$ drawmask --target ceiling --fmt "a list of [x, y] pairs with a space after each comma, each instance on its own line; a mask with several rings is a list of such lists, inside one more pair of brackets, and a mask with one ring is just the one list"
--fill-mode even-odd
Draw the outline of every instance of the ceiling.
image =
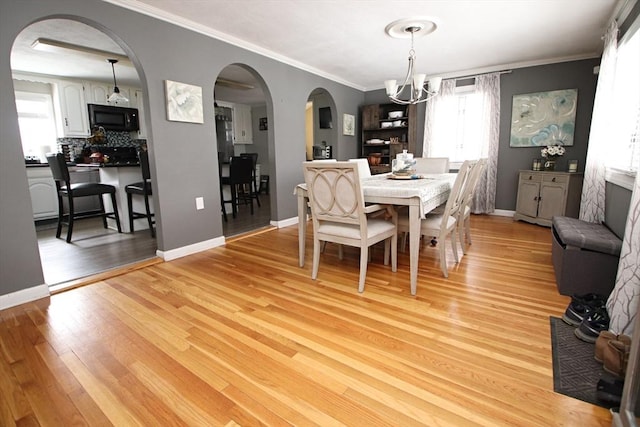
[[[425, 1], [345, 0], [340, 1], [262, 0], [103, 0], [176, 23], [361, 90], [382, 89], [384, 79], [404, 79], [411, 39], [390, 38], [384, 31], [389, 22], [404, 18], [426, 17], [438, 24], [435, 32], [415, 40], [418, 70], [427, 74], [448, 77], [549, 63], [598, 57], [602, 50], [602, 36], [610, 20], [626, 0], [432, 0]], [[105, 58], [33, 51], [30, 45], [36, 38], [43, 37], [125, 55], [118, 45], [104, 34], [83, 24], [64, 20], [50, 20], [34, 24], [23, 31], [16, 40], [11, 59], [14, 70], [86, 79], [113, 80], [111, 69]], [[116, 63], [116, 75], [119, 85], [139, 85], [137, 73], [130, 63]], [[228, 68], [221, 76], [255, 85], [249, 73], [238, 67]], [[237, 90], [249, 99], [261, 90]]]

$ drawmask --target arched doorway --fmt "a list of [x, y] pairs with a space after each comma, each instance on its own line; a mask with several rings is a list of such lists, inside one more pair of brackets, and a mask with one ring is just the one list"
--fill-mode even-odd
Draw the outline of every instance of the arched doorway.
[[[223, 69], [217, 77], [214, 92], [216, 123], [216, 139], [221, 180], [221, 200], [230, 201], [230, 186], [226, 184], [229, 171], [229, 159], [235, 156], [252, 156], [256, 164], [255, 171], [254, 191], [258, 193], [256, 198], [238, 206], [236, 217], [232, 215], [232, 205], [226, 202], [227, 219], [223, 221], [223, 234], [228, 237], [262, 228], [270, 225], [270, 193], [269, 185], [271, 170], [269, 158], [270, 135], [267, 103], [269, 102], [265, 83], [256, 71], [246, 65], [232, 64]], [[253, 215], [248, 203], [253, 203]]]
[[[70, 19], [54, 19], [41, 20], [25, 28], [16, 38], [12, 47], [11, 62], [25, 162], [32, 161], [26, 166], [41, 259], [46, 285], [57, 285], [116, 268], [134, 262], [155, 257], [157, 245], [148, 230], [140, 230], [133, 233], [119, 233], [86, 220], [76, 222], [71, 244], [55, 237], [57, 206], [54, 183], [43, 153], [61, 151], [68, 157], [72, 182], [99, 181], [102, 173], [95, 168], [76, 166], [73, 162], [83, 163], [97, 140], [89, 129], [88, 104], [110, 104], [107, 98], [114, 90], [114, 72], [117, 77], [117, 86], [126, 99], [119, 101], [118, 105], [143, 110], [143, 90], [139, 74], [120, 45], [105, 33], [90, 25]], [[148, 144], [144, 116], [140, 130], [132, 132], [106, 131], [106, 139], [100, 140], [100, 147], [130, 147], [135, 158], [135, 149]], [[84, 198], [75, 209], [90, 212], [99, 208], [98, 199]], [[126, 203], [119, 202], [119, 212], [127, 211]], [[107, 59], [118, 59], [112, 68]], [[42, 126], [32, 124], [39, 120]]]
[[305, 109], [305, 134], [306, 160], [337, 158], [337, 116], [335, 103], [329, 92], [322, 88], [316, 88], [311, 93], [308, 98]]

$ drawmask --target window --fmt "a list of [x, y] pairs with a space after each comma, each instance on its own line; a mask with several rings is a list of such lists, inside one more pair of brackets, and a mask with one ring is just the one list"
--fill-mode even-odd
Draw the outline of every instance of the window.
[[639, 140], [640, 126], [640, 81], [638, 77], [640, 73], [640, 32], [636, 31], [633, 35], [625, 38], [619, 44], [617, 53], [614, 89], [614, 97], [612, 117], [615, 124], [611, 130], [612, 136], [612, 151], [614, 155], [607, 159], [608, 166], [626, 171], [637, 172], [640, 162], [640, 144]]
[[[456, 87], [454, 93], [445, 101], [448, 105], [439, 111], [443, 113], [438, 115], [438, 119], [442, 119], [446, 124], [435, 129], [434, 139], [447, 142], [433, 144], [429, 155], [433, 157], [449, 157], [452, 169], [460, 165], [465, 160], [483, 157], [483, 140], [477, 136], [481, 133], [484, 103], [484, 94], [475, 90], [475, 85]], [[446, 135], [440, 134], [446, 131]]]
[[24, 92], [16, 92], [16, 104], [23, 150], [25, 156], [37, 156], [44, 162], [43, 154], [47, 151], [53, 151], [57, 143], [56, 136], [56, 130], [52, 99], [51, 94]]

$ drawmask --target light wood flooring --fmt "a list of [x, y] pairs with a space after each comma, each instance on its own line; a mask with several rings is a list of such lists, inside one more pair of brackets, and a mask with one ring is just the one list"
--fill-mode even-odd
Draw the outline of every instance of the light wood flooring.
[[472, 216], [473, 243], [458, 265], [449, 260], [449, 279], [442, 278], [436, 249], [421, 248], [417, 296], [410, 296], [408, 253], [400, 254], [397, 274], [382, 264], [382, 250], [375, 251], [368, 269], [365, 292], [358, 294], [358, 251], [346, 247], [344, 260], [337, 259], [337, 246], [329, 244], [322, 255], [318, 280], [311, 280], [311, 224], [305, 268], [298, 268], [296, 225], [232, 240], [224, 246], [168, 262], [156, 264], [0, 312], [0, 425], [230, 426], [279, 425], [356, 426], [610, 426], [611, 416], [605, 409], [554, 392], [549, 317], [562, 315], [570, 299], [557, 293], [551, 261], [550, 229], [498, 217]]

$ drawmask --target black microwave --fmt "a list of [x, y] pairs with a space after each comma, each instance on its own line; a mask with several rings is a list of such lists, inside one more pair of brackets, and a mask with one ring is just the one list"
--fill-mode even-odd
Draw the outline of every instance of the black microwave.
[[139, 119], [138, 110], [134, 108], [119, 107], [113, 106], [93, 104], [88, 104], [88, 108], [90, 128], [98, 127], [102, 127], [106, 130], [123, 131], [139, 131]]

